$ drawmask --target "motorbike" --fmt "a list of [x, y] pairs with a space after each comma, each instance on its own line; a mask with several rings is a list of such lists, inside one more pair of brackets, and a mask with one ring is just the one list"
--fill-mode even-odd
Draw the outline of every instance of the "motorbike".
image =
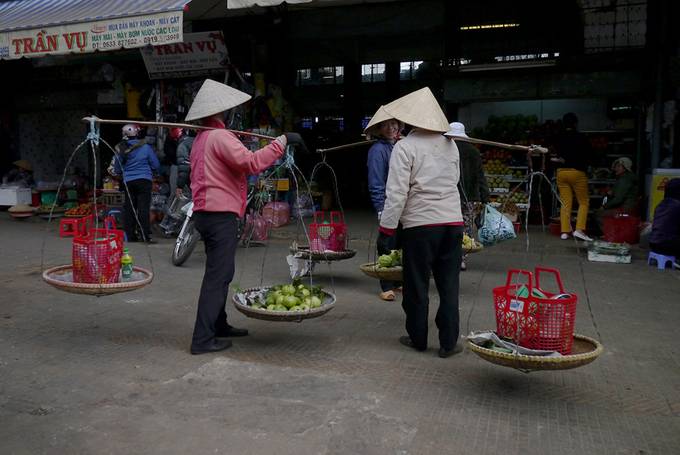
[[[167, 235], [172, 235], [172, 226], [177, 224], [177, 219], [181, 220], [181, 224], [172, 254], [172, 263], [176, 266], [181, 266], [191, 255], [196, 245], [200, 239], [200, 235], [195, 226], [195, 221], [193, 218], [193, 201], [186, 198], [186, 202], [177, 210], [170, 212], [166, 218], [174, 221], [169, 222], [164, 229]], [[239, 220], [237, 235], [246, 247], [253, 234], [247, 229], [246, 215]], [[256, 194], [254, 190], [250, 190], [247, 199], [247, 206], [250, 206], [250, 202], [255, 198]]]
[[175, 243], [172, 254], [172, 261], [173, 265], [178, 266], [182, 265], [189, 257], [200, 239], [200, 235], [195, 226], [195, 221], [192, 216], [193, 214], [193, 201], [190, 201], [180, 208], [180, 211], [184, 218]]

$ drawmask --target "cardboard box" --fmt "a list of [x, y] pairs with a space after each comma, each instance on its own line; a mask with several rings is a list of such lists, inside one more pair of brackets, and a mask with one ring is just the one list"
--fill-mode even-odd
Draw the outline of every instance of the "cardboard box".
[[0, 188], [0, 206], [13, 206], [19, 204], [24, 204], [31, 205], [32, 201], [32, 196], [30, 188]]

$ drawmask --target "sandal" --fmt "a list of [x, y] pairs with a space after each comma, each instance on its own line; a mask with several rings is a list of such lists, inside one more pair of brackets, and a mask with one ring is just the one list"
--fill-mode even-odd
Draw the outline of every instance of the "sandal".
[[389, 291], [385, 291], [380, 293], [379, 295], [382, 300], [387, 301], [394, 301], [396, 297], [394, 291], [390, 290]]

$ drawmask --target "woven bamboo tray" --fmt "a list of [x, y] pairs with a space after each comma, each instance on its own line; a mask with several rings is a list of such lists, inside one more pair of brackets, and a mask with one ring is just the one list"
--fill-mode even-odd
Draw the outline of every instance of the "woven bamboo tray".
[[[311, 251], [311, 261], [335, 261], [347, 259], [354, 257], [356, 254], [356, 250], [345, 250], [336, 252], [334, 251], [323, 252]], [[309, 247], [292, 245], [289, 249], [291, 253], [304, 259], [310, 259], [310, 252]]]
[[378, 267], [375, 262], [371, 263], [367, 263], [360, 266], [360, 270], [365, 274], [371, 277], [381, 279], [379, 280], [394, 281], [403, 281], [403, 268], [400, 266], [386, 268], [384, 267]]
[[463, 254], [470, 254], [477, 253], [483, 250], [484, 249], [482, 245], [478, 245], [474, 248], [467, 249], [463, 247], [462, 250]]
[[268, 290], [269, 287], [256, 287], [243, 290], [233, 296], [232, 301], [236, 309], [247, 317], [268, 321], [291, 322], [301, 322], [302, 320], [316, 318], [322, 316], [334, 308], [336, 297], [333, 293], [324, 290], [325, 297], [320, 307], [304, 311], [297, 312], [291, 311], [280, 311], [276, 312], [263, 309], [254, 308], [250, 306], [240, 303], [236, 296], [240, 295], [243, 296], [254, 291]]
[[73, 283], [73, 276], [72, 265], [62, 265], [45, 270], [42, 275], [45, 282], [60, 290], [71, 293], [99, 296], [109, 295], [136, 290], [145, 286], [153, 280], [153, 273], [143, 268], [135, 266], [133, 268], [133, 276], [135, 279], [131, 281], [107, 284], [89, 283]]
[[526, 371], [551, 370], [563, 370], [577, 368], [593, 362], [603, 351], [603, 346], [596, 340], [582, 335], [574, 334], [574, 339], [572, 349], [572, 354], [559, 357], [552, 357], [534, 356], [511, 354], [500, 352], [479, 346], [467, 340], [467, 347], [483, 359], [492, 363], [499, 365]]

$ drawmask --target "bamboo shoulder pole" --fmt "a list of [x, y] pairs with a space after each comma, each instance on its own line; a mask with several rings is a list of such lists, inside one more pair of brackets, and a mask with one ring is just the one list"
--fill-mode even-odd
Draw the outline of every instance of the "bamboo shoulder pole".
[[[83, 117], [82, 122], [89, 123], [92, 121], [105, 124], [135, 124], [147, 126], [156, 126], [170, 128], [182, 128], [198, 130], [212, 130], [216, 128], [199, 125], [184, 123], [159, 122], [149, 121], [126, 120], [112, 119], [103, 119], [95, 116]], [[275, 137], [249, 132], [227, 129], [225, 129], [237, 135], [254, 137], [271, 141], [275, 140]]]

